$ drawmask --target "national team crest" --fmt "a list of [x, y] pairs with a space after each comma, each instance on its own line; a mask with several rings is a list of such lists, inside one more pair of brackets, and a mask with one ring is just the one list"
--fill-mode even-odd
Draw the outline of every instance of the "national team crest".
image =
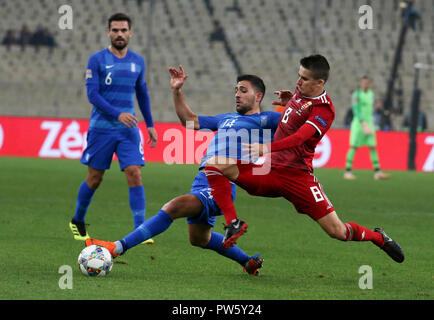
[[302, 111], [306, 109], [311, 105], [313, 104], [311, 103], [313, 102], [309, 101], [307, 102], [301, 106], [300, 111]]
[[296, 111], [297, 115], [301, 116], [301, 113], [311, 105], [313, 104], [311, 103], [313, 102], [309, 101], [305, 103], [304, 103], [299, 110]]

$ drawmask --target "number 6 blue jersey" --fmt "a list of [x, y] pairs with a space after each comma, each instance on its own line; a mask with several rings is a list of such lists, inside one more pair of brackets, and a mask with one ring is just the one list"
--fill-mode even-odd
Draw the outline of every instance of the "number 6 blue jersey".
[[149, 96], [145, 80], [145, 63], [143, 57], [128, 49], [125, 58], [119, 58], [112, 54], [108, 48], [106, 48], [91, 55], [89, 59], [86, 74], [86, 85], [89, 101], [93, 106], [93, 108], [90, 120], [89, 129], [96, 129], [101, 131], [123, 129], [128, 128], [117, 120], [121, 113], [130, 113], [135, 115], [134, 106], [134, 94], [136, 93], [140, 109], [144, 117], [148, 127], [152, 127], [153, 123], [150, 108]]

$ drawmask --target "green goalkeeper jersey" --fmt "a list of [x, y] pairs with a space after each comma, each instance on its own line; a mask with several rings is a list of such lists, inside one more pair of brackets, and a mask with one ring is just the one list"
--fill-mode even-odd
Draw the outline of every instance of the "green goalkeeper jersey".
[[[350, 146], [355, 147], [364, 146], [366, 145], [371, 147], [376, 146], [376, 141], [375, 130], [373, 122], [374, 95], [372, 90], [363, 91], [359, 89], [352, 93], [352, 101], [353, 119], [351, 124], [350, 141]], [[364, 120], [371, 130], [371, 134], [367, 135], [364, 132], [362, 124]]]
[[374, 96], [373, 91], [369, 89], [366, 91], [359, 89], [352, 93], [352, 103], [353, 117], [354, 115], [353, 121], [357, 121], [360, 122], [364, 121], [368, 123], [368, 124], [372, 124], [373, 120]]

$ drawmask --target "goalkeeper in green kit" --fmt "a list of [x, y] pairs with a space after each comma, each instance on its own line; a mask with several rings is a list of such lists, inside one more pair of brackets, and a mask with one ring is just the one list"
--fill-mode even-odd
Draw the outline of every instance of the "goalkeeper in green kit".
[[376, 148], [376, 143], [375, 128], [373, 122], [373, 116], [374, 94], [370, 88], [371, 86], [371, 79], [364, 75], [360, 81], [360, 88], [353, 92], [352, 97], [352, 101], [353, 119], [351, 124], [350, 137], [350, 148], [348, 151], [346, 158], [346, 171], [343, 178], [350, 180], [356, 179], [356, 176], [352, 172], [352, 165], [354, 157], [358, 147], [365, 146], [369, 146], [370, 157], [375, 171], [374, 176], [376, 180], [389, 178], [389, 175], [384, 173], [381, 171]]

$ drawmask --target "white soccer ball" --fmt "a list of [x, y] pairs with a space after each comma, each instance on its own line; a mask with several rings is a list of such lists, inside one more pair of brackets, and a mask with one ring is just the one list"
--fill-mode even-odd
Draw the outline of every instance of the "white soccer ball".
[[113, 265], [113, 261], [112, 257], [110, 253], [106, 248], [99, 245], [92, 245], [83, 249], [80, 253], [78, 259], [78, 265], [82, 273], [87, 276], [104, 276], [108, 274], [111, 270]]

